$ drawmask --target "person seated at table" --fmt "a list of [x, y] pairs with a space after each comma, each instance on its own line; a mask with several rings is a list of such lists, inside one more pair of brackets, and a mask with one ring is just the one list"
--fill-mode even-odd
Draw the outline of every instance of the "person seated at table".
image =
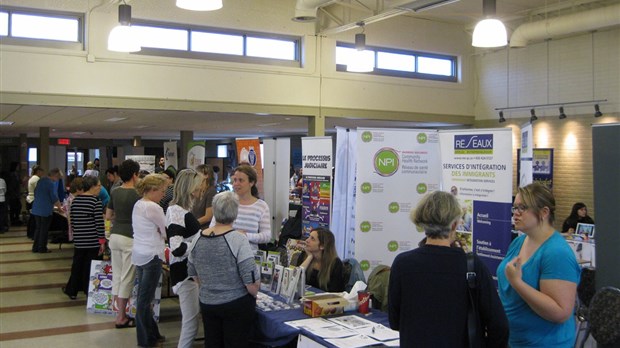
[[188, 276], [199, 281], [199, 298], [205, 336], [205, 347], [248, 347], [252, 329], [256, 317], [255, 306], [260, 283], [260, 276], [256, 271], [254, 253], [246, 236], [233, 228], [233, 223], [238, 216], [239, 200], [233, 192], [227, 191], [214, 196], [212, 204], [215, 224], [199, 233], [192, 244], [188, 259]]
[[319, 227], [312, 230], [305, 242], [305, 249], [306, 257], [301, 265], [306, 271], [306, 284], [319, 289], [329, 292], [341, 292], [345, 290], [345, 280], [343, 274], [343, 263], [338, 257], [335, 247], [335, 239], [333, 234], [329, 229]]
[[[456, 236], [456, 228], [462, 215], [462, 210], [456, 197], [449, 192], [435, 191], [424, 196], [410, 216], [415, 225], [423, 228], [426, 236], [426, 242], [418, 248], [398, 254], [392, 264], [388, 290], [388, 312], [391, 329], [399, 331], [401, 347], [469, 347], [468, 322], [469, 290], [465, 275], [468, 271], [466, 254], [462, 249], [450, 246]], [[473, 297], [477, 304], [479, 327], [479, 340], [486, 343], [479, 346], [494, 347], [506, 347], [508, 339], [508, 323], [490, 273], [482, 261], [474, 254], [474, 265], [476, 286]]]
[[570, 215], [566, 219], [563, 224], [562, 229], [562, 233], [566, 233], [571, 234], [575, 233], [577, 224], [582, 223], [594, 224], [594, 220], [588, 215], [587, 207], [583, 202], [578, 202], [573, 205]]

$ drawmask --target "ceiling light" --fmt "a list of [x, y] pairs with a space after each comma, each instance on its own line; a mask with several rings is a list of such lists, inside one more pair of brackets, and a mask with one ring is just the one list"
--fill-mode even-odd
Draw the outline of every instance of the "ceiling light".
[[374, 69], [374, 53], [371, 51], [365, 51], [365, 44], [364, 23], [360, 22], [356, 24], [362, 28], [362, 33], [355, 34], [355, 51], [350, 55], [349, 60], [347, 64], [347, 72], [372, 72]]
[[116, 122], [121, 121], [127, 119], [126, 117], [115, 117], [107, 119], [104, 121], [111, 122]]
[[503, 111], [500, 111], [499, 114], [499, 123], [502, 123], [506, 121], [506, 119], [504, 117]]
[[559, 118], [559, 119], [563, 119], [567, 118], [567, 116], [564, 111], [564, 108], [563, 107], [559, 107], [559, 113], [560, 111]]
[[12, 121], [0, 121], [0, 126], [10, 126], [14, 124], [14, 122]]
[[220, 9], [223, 7], [222, 0], [176, 0], [176, 6], [183, 9], [195, 11], [212, 11]]
[[483, 14], [485, 18], [476, 24], [472, 38], [472, 46], [477, 47], [501, 47], [507, 45], [507, 35], [505, 26], [501, 21], [495, 18], [496, 14], [496, 5], [495, 0], [483, 0]]
[[137, 52], [141, 50], [141, 48], [138, 36], [131, 26], [131, 5], [120, 4], [118, 9], [119, 25], [112, 29], [108, 38], [108, 50], [120, 52]]
[[596, 104], [594, 105], [595, 111], [594, 117], [599, 117], [603, 116], [602, 112], [600, 110], [599, 104]]
[[530, 112], [531, 116], [530, 118], [530, 122], [532, 123], [538, 119], [538, 118], [535, 113], [535, 109], [531, 109]]

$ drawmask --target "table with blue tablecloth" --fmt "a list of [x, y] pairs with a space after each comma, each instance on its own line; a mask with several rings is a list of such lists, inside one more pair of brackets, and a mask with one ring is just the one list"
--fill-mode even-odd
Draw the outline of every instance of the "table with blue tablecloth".
[[[311, 317], [303, 313], [303, 307], [301, 304], [299, 308], [273, 311], [262, 311], [257, 309], [258, 320], [255, 335], [253, 341], [267, 346], [281, 346], [297, 339], [298, 335], [301, 334], [326, 347], [334, 347], [321, 338], [303, 329], [297, 329], [286, 324], [285, 322], [309, 318]], [[371, 310], [370, 314], [361, 314], [355, 311], [346, 312], [342, 315], [355, 315], [382, 325], [389, 327], [389, 322], [387, 314], [376, 310]]]

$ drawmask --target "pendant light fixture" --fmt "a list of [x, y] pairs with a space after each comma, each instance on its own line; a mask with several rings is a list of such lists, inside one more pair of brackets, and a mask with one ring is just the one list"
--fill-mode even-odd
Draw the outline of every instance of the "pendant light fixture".
[[123, 3], [119, 5], [118, 11], [119, 25], [112, 29], [108, 38], [108, 50], [120, 52], [137, 52], [141, 50], [141, 48], [138, 36], [131, 26], [131, 6], [124, 3], [124, 0]]
[[176, 6], [183, 9], [195, 11], [212, 11], [221, 9], [223, 7], [222, 0], [176, 0]]
[[500, 111], [499, 114], [499, 123], [503, 123], [507, 120], [504, 117], [504, 115], [503, 111]]
[[530, 115], [531, 113], [530, 122], [532, 123], [539, 119], [538, 118], [535, 113], [535, 109], [530, 109]]
[[347, 64], [347, 72], [372, 72], [374, 69], [374, 51], [365, 51], [365, 45], [364, 22], [360, 22], [356, 24], [362, 28], [362, 33], [355, 34], [355, 51], [351, 55]]
[[564, 111], [564, 107], [562, 106], [560, 106], [559, 109], [560, 114], [559, 115], [559, 119], [563, 119], [567, 118], [567, 116]]
[[599, 104], [596, 104], [594, 105], [595, 111], [594, 117], [599, 117], [603, 116], [602, 112], [600, 110]]
[[483, 14], [485, 18], [476, 24], [472, 39], [472, 46], [477, 47], [501, 47], [507, 45], [507, 33], [504, 24], [499, 20], [495, 18], [496, 14], [496, 0], [483, 0]]

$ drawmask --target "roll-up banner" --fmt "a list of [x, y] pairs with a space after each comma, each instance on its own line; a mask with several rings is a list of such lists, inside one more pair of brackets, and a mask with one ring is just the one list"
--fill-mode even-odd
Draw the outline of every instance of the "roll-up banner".
[[330, 226], [335, 235], [337, 252], [342, 259], [355, 257], [355, 204], [356, 158], [356, 151], [357, 131], [354, 129], [349, 129], [341, 127], [336, 127], [337, 135], [336, 143], [335, 168], [335, 172], [333, 180], [334, 186], [332, 204], [332, 218]]
[[409, 220], [410, 210], [416, 206], [420, 198], [426, 193], [440, 188], [440, 159], [439, 136], [436, 130], [379, 129], [371, 128], [357, 128], [357, 164], [355, 226], [355, 254], [367, 277], [373, 268], [380, 264], [391, 265], [395, 257], [400, 253], [417, 247], [425, 235]]
[[459, 199], [463, 213], [457, 229], [456, 243], [467, 251], [474, 250], [487, 266], [493, 276], [497, 267], [506, 254], [511, 238], [512, 172], [512, 137], [511, 129], [483, 129], [456, 131], [440, 131], [442, 187], [444, 191], [449, 191]]
[[521, 136], [520, 159], [519, 187], [525, 186], [533, 182], [533, 166], [532, 162], [533, 158], [533, 129], [531, 123], [527, 123], [521, 127]]
[[199, 165], [205, 164], [205, 141], [189, 141], [187, 147], [187, 168], [195, 169]]
[[332, 174], [332, 137], [302, 137], [302, 180], [303, 184], [302, 189], [302, 231], [303, 237], [309, 236], [311, 230], [317, 227], [322, 227], [329, 228], [331, 218]]
[[249, 164], [256, 170], [258, 179], [256, 186], [261, 197], [263, 197], [263, 182], [262, 159], [262, 155], [260, 149], [260, 140], [257, 138], [238, 138], [236, 141], [237, 156], [239, 164]]
[[163, 147], [164, 145], [164, 151], [165, 167], [163, 167], [167, 169], [171, 166], [175, 168], [175, 170], [179, 170], [178, 163], [177, 143], [178, 142], [175, 141], [171, 142], [164, 142]]

